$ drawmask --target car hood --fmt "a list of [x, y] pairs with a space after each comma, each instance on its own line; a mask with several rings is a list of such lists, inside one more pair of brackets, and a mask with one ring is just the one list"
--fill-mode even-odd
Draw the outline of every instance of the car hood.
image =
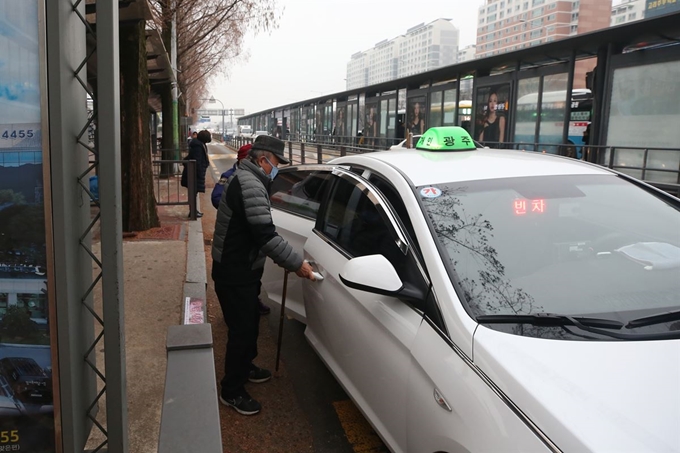
[[514, 335], [479, 326], [474, 334], [474, 362], [563, 452], [680, 452], [680, 340], [650, 341], [576, 341], [544, 339]]

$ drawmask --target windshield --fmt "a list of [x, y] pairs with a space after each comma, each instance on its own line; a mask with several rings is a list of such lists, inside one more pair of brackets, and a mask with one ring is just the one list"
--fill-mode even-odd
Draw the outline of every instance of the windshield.
[[432, 223], [452, 279], [472, 316], [553, 313], [567, 315], [589, 315], [626, 321], [640, 316], [680, 309], [680, 210], [633, 184], [613, 175], [573, 175], [567, 176], [533, 177], [452, 183], [436, 186], [442, 194], [433, 197], [427, 186], [418, 188], [427, 215]]

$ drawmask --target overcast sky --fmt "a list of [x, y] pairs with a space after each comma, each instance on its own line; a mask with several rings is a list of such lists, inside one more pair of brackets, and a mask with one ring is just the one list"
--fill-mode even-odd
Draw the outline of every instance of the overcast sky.
[[277, 9], [282, 12], [279, 29], [256, 36], [248, 35], [243, 46], [249, 55], [248, 60], [230, 67], [230, 77], [217, 80], [208, 94], [223, 102], [225, 108], [244, 108], [248, 114], [284, 104], [345, 90], [346, 66], [352, 54], [372, 48], [378, 42], [404, 34], [408, 28], [440, 18], [449, 18], [460, 31], [459, 48], [475, 43], [478, 8], [484, 0], [278, 0]]

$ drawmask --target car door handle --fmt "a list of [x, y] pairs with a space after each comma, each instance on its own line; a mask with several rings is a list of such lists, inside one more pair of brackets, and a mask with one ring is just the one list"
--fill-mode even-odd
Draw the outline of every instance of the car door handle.
[[312, 260], [307, 260], [308, 264], [313, 267], [313, 274], [317, 282], [318, 281], [323, 281], [324, 279], [323, 275], [319, 271], [314, 269], [318, 266], [316, 262]]

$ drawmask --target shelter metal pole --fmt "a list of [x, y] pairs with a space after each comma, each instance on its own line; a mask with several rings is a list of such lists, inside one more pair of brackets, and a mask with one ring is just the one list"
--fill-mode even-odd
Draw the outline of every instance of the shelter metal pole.
[[128, 420], [125, 378], [126, 374], [124, 340], [124, 293], [123, 282], [121, 180], [120, 130], [119, 39], [119, 2], [98, 0], [97, 5], [97, 31], [98, 51], [97, 64], [99, 108], [100, 180], [101, 226], [101, 242], [103, 277], [102, 282], [102, 307], [105, 330], [104, 335], [106, 382], [107, 393], [106, 411], [109, 452], [128, 453]]

